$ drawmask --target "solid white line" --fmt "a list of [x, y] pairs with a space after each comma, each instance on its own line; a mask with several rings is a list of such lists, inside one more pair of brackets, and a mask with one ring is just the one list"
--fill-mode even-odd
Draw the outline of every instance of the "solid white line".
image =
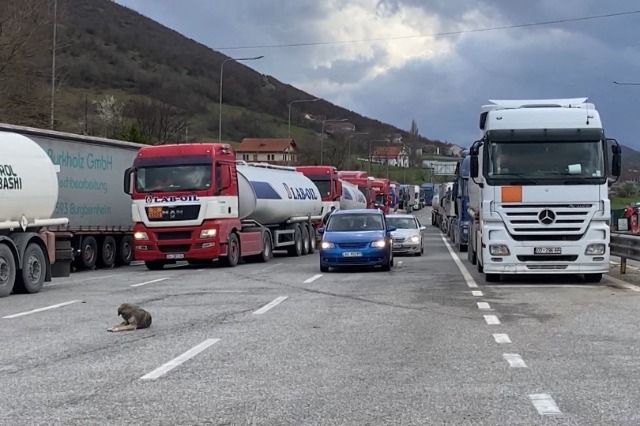
[[483, 292], [482, 291], [478, 291], [474, 290], [473, 292], [472, 290], [472, 295], [474, 296], [481, 297], [483, 296]]
[[219, 341], [221, 339], [208, 339], [203, 342], [170, 361], [164, 364], [158, 368], [140, 378], [142, 380], [151, 380], [156, 379], [178, 366]]
[[636, 292], [640, 292], [640, 287], [637, 286], [626, 282], [621, 280], [607, 275], [603, 275], [603, 278], [608, 281], [612, 283], [612, 286], [619, 288], [621, 288], [631, 290]]
[[161, 278], [153, 280], [140, 283], [131, 285], [129, 286], [133, 287], [137, 287], [145, 285], [163, 281], [169, 279], [168, 277], [164, 277], [166, 278]]
[[306, 283], [310, 283], [322, 277], [324, 275], [322, 274], [317, 274], [310, 278], [309, 278], [303, 282]]
[[498, 343], [502, 344], [507, 343], [512, 343], [508, 335], [509, 334], [493, 334], [494, 340]]
[[87, 281], [90, 281], [110, 278], [118, 276], [122, 277], [125, 274], [110, 274], [112, 275], [107, 275], [103, 276], [87, 278], [81, 280], [65, 281], [59, 282], [55, 282], [44, 284], [45, 287], [49, 287], [53, 286], [70, 284], [83, 283]]
[[544, 394], [533, 394], [529, 395], [530, 398], [534, 406], [540, 415], [561, 415], [562, 413], [559, 409], [552, 397], [548, 394], [542, 393]]
[[509, 363], [510, 367], [515, 368], [525, 368], [527, 367], [521, 356], [519, 354], [515, 354], [503, 353], [503, 358]]
[[484, 315], [484, 318], [488, 325], [496, 325], [500, 324], [500, 322], [496, 315]]
[[288, 296], [282, 296], [277, 298], [268, 304], [259, 309], [252, 314], [256, 315], [262, 314], [264, 313], [276, 306], [288, 298]]
[[478, 288], [477, 284], [464, 265], [458, 256], [447, 241], [444, 236], [441, 235], [441, 238], [448, 250], [451, 256], [458, 267], [464, 278], [469, 288]]
[[485, 302], [477, 302], [477, 305], [479, 309], [484, 310], [489, 310], [491, 309], [489, 303]]
[[2, 317], [5, 319], [9, 319], [23, 316], [44, 311], [61, 307], [66, 306], [72, 304], [81, 302], [81, 300], [73, 300], [75, 301], [71, 301], [62, 303], [41, 308], [6, 316]]

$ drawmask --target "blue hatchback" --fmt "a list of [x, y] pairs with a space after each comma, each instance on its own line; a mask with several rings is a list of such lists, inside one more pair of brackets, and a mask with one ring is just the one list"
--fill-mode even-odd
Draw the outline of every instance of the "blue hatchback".
[[353, 266], [381, 266], [383, 271], [389, 271], [394, 264], [393, 257], [391, 232], [395, 231], [396, 227], [387, 224], [384, 214], [380, 210], [364, 209], [344, 210], [335, 211], [329, 218], [326, 227], [317, 229], [319, 233], [323, 235], [320, 251], [320, 270], [327, 273], [330, 267], [335, 268]]

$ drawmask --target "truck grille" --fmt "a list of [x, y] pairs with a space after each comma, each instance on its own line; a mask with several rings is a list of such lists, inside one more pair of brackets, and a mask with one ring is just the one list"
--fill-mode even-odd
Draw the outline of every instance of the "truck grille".
[[161, 206], [156, 206], [146, 207], [147, 218], [152, 222], [169, 221], [183, 221], [194, 220], [198, 218], [200, 210], [200, 205], [184, 205], [182, 206], [173, 206], [169, 207]]
[[189, 244], [185, 244], [183, 245], [159, 245], [158, 248], [160, 252], [165, 253], [185, 253], [190, 249], [190, 245]]
[[512, 237], [517, 241], [554, 240], [576, 241], [582, 238], [588, 226], [589, 219], [597, 207], [592, 204], [576, 204], [548, 205], [526, 204], [516, 204], [514, 205], [501, 205], [498, 210], [503, 217], [508, 230]]
[[156, 232], [156, 237], [158, 241], [177, 240], [191, 240], [192, 231], [169, 231], [167, 232]]

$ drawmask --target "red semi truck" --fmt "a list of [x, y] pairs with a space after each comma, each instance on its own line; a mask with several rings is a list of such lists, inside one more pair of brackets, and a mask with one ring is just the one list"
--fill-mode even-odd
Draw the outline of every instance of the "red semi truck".
[[136, 259], [145, 261], [147, 268], [153, 270], [161, 269], [167, 264], [182, 260], [195, 264], [208, 262], [218, 259], [226, 266], [235, 267], [243, 257], [247, 260], [266, 262], [270, 260], [275, 249], [286, 249], [292, 257], [315, 252], [317, 221], [321, 219], [322, 201], [317, 187], [311, 180], [291, 167], [276, 166], [238, 162], [231, 146], [225, 143], [193, 143], [174, 145], [148, 146], [140, 149], [131, 167], [125, 173], [124, 188], [133, 200], [132, 214], [134, 225], [134, 250]]
[[391, 202], [391, 187], [390, 180], [381, 178], [370, 178], [372, 182], [372, 187], [375, 192], [376, 205], [386, 214], [388, 214], [390, 210]]

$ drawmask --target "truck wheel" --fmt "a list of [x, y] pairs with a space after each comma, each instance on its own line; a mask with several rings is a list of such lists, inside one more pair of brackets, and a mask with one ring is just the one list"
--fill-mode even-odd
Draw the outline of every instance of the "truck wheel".
[[484, 273], [483, 264], [482, 266], [478, 257], [476, 260], [476, 267], [478, 272], [480, 273]]
[[485, 280], [488, 282], [499, 282], [502, 275], [493, 273], [487, 273], [489, 274], [485, 274]]
[[98, 265], [105, 268], [110, 268], [115, 264], [116, 254], [116, 243], [115, 239], [111, 236], [105, 236], [102, 243], [100, 250], [100, 254], [98, 258]]
[[592, 273], [590, 274], [584, 274], [584, 276], [585, 282], [592, 283], [599, 283], [602, 279], [603, 274], [601, 273]]
[[21, 293], [35, 294], [41, 291], [43, 287], [46, 274], [47, 263], [42, 249], [37, 243], [29, 243], [23, 255], [23, 261], [21, 273], [16, 282], [16, 290]]
[[302, 243], [302, 255], [306, 255], [309, 254], [310, 244], [310, 237], [308, 227], [304, 223], [301, 227], [303, 245]]
[[234, 233], [229, 234], [228, 242], [227, 255], [220, 258], [223, 265], [229, 267], [235, 267], [239, 263], [240, 257], [240, 246], [237, 235]]
[[95, 267], [97, 259], [97, 243], [95, 238], [91, 236], [87, 236], [82, 239], [81, 246], [80, 254], [79, 265], [81, 269], [92, 269]]
[[317, 235], [315, 227], [311, 225], [307, 225], [310, 237], [309, 254], [311, 254], [315, 253], [317, 241]]
[[471, 245], [471, 241], [470, 240], [469, 245], [467, 252], [467, 258], [471, 265], [476, 265], [477, 259], [477, 257], [475, 252], [473, 249], [473, 245]]
[[302, 245], [303, 247], [302, 238], [302, 233], [300, 228], [297, 224], [294, 229], [295, 229], [294, 234], [294, 245], [288, 247], [288, 255], [297, 257], [302, 255]]
[[165, 263], [161, 261], [145, 261], [145, 266], [150, 270], [154, 271], [163, 269], [165, 265]]
[[125, 266], [130, 265], [133, 259], [133, 240], [131, 236], [125, 234], [119, 241], [118, 248], [116, 254], [115, 264], [121, 266]]
[[16, 278], [16, 267], [15, 258], [10, 248], [5, 244], [0, 244], [0, 297], [6, 297], [10, 295], [14, 287]]

